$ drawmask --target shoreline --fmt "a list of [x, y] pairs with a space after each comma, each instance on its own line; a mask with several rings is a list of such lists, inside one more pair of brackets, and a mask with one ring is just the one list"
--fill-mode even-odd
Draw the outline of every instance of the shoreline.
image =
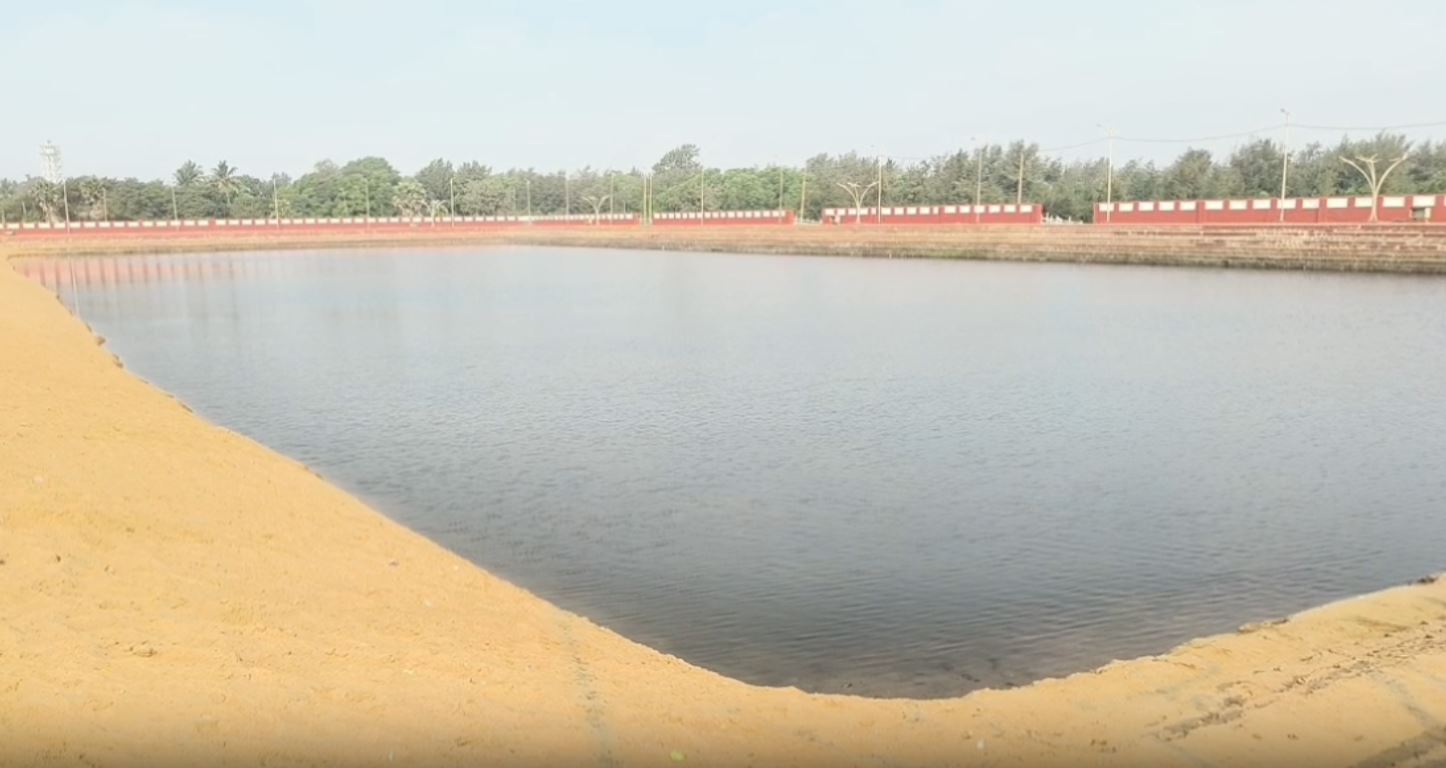
[[453, 231], [423, 225], [407, 232], [254, 234], [213, 233], [202, 236], [51, 237], [47, 238], [0, 237], [0, 256], [108, 255], [112, 254], [433, 245], [542, 245], [882, 258], [926, 258], [1422, 274], [1446, 274], [1446, 226], [1381, 225], [1316, 227], [1270, 226], [1171, 227], [1089, 226], [1020, 227], [1003, 225], [982, 227], [839, 227], [593, 228]]
[[159, 765], [202, 763], [270, 764], [759, 765], [1184, 764], [1385, 765], [1446, 757], [1446, 581], [1438, 580], [1353, 598], [1146, 657], [1016, 689], [978, 691], [957, 699], [917, 701], [855, 698], [745, 685], [641, 646], [505, 582], [374, 511], [285, 456], [200, 419], [169, 395], [127, 373], [55, 296], [0, 262], [0, 505], [0, 574], [19, 588], [0, 630], [0, 763]]

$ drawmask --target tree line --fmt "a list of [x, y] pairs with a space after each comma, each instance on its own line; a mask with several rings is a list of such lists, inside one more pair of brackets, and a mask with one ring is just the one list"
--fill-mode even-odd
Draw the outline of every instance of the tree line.
[[[800, 166], [772, 165], [725, 169], [704, 167], [697, 145], [677, 146], [647, 169], [540, 172], [533, 169], [496, 170], [482, 163], [435, 160], [408, 176], [382, 157], [365, 157], [341, 164], [323, 160], [301, 177], [248, 175], [223, 160], [208, 169], [188, 160], [165, 181], [80, 176], [56, 185], [44, 179], [0, 180], [0, 221], [116, 220], [225, 218], [402, 216], [638, 213], [647, 205], [652, 212], [787, 209], [816, 220], [824, 207], [850, 207], [854, 201], [843, 185], [873, 185], [864, 200], [891, 205], [1026, 201], [1044, 204], [1053, 216], [1088, 222], [1095, 203], [1105, 199], [1108, 179], [1115, 200], [1240, 198], [1271, 197], [1280, 194], [1284, 156], [1280, 143], [1258, 139], [1219, 157], [1207, 149], [1189, 148], [1167, 165], [1132, 160], [1112, 168], [1106, 159], [1067, 160], [1046, 156], [1036, 143], [991, 144], [907, 163], [855, 153], [815, 155]], [[1401, 134], [1383, 133], [1367, 139], [1344, 138], [1330, 146], [1315, 142], [1291, 152], [1286, 196], [1309, 197], [1371, 194], [1367, 180], [1345, 160], [1377, 156], [1384, 164], [1403, 156], [1407, 159], [1384, 184], [1383, 193], [1446, 193], [1446, 142], [1411, 142]]]

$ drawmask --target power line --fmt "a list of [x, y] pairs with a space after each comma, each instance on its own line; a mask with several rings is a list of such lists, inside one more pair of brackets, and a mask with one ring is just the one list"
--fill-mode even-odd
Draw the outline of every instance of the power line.
[[1139, 143], [1201, 143], [1250, 137], [1283, 128], [1285, 124], [1275, 124], [1268, 126], [1248, 131], [1193, 138], [1146, 138], [1122, 136], [1117, 139], [1122, 142]]
[[1303, 124], [1293, 124], [1297, 127], [1314, 130], [1333, 131], [1370, 131], [1379, 132], [1384, 131], [1439, 127], [1446, 126], [1446, 121], [1429, 122], [1383, 126], [1326, 126]]
[[1109, 139], [1107, 136], [1098, 138], [1074, 144], [1054, 147], [1040, 148], [1038, 151], [1042, 153], [1051, 152], [1059, 152], [1082, 148], [1099, 144], [1106, 143]]

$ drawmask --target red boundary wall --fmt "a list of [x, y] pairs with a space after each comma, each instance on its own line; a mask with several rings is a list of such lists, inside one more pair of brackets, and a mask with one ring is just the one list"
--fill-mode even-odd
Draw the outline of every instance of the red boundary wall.
[[1031, 203], [1019, 204], [946, 205], [895, 206], [857, 208], [825, 208], [822, 213], [822, 223], [826, 225], [848, 226], [859, 225], [885, 225], [900, 226], [919, 225], [990, 224], [1039, 225], [1044, 223], [1045, 210], [1042, 205]]
[[697, 226], [791, 226], [797, 222], [794, 212], [782, 210], [748, 210], [741, 211], [654, 213], [651, 224], [656, 227]]
[[553, 228], [636, 227], [642, 223], [638, 214], [602, 214], [598, 216], [576, 214], [568, 216], [468, 216], [431, 218], [390, 217], [318, 218], [250, 219], [209, 219], [158, 221], [73, 222], [69, 224], [11, 223], [0, 228], [0, 236], [45, 237], [215, 237], [230, 235], [388, 233], [464, 231], [491, 231], [499, 229], [531, 227]]
[[[1122, 202], [1096, 205], [1094, 223], [1098, 225], [1188, 225], [1355, 224], [1368, 223], [1371, 217], [1372, 197], [1285, 198]], [[1446, 195], [1393, 195], [1380, 197], [1377, 203], [1378, 221], [1389, 223], [1446, 223]]]

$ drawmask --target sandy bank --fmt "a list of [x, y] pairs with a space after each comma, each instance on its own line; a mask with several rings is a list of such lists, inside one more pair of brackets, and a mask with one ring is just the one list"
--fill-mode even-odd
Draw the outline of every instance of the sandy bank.
[[1126, 662], [1060, 681], [936, 702], [875, 701], [746, 686], [637, 645], [511, 586], [386, 519], [286, 458], [195, 417], [176, 401], [123, 371], [56, 299], [0, 263], [0, 585], [0, 764], [172, 765], [849, 765], [1427, 765], [1446, 757], [1446, 582], [1405, 587], [1307, 612], [1288, 621], [1191, 643], [1165, 656]]
[[505, 243], [815, 255], [1039, 261], [1446, 274], [1446, 225], [1385, 225], [1350, 227], [1167, 227], [1153, 228], [1069, 226], [1028, 227], [732, 227], [684, 228], [679, 227], [473, 230], [423, 225], [403, 232], [248, 234], [213, 231], [203, 235], [106, 237], [98, 234], [46, 238], [0, 237], [0, 254], [80, 254], [395, 245]]

